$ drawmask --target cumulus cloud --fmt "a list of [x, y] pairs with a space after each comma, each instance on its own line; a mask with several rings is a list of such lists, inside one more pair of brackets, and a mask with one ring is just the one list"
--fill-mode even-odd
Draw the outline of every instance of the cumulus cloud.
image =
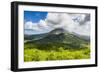
[[30, 21], [29, 21], [25, 23], [25, 29], [28, 30], [37, 30], [35, 31], [39, 30], [39, 27], [37, 27], [37, 23], [33, 23]]
[[38, 27], [41, 29], [48, 29], [48, 26], [45, 20], [40, 20], [38, 24]]
[[90, 19], [89, 21], [90, 17], [89, 14], [75, 14], [61, 13], [48, 13], [46, 19], [45, 20], [41, 20], [37, 23], [32, 23], [34, 22], [29, 21], [25, 23], [25, 29], [29, 29], [37, 31], [41, 33], [45, 33], [57, 28], [61, 28], [70, 32], [73, 32], [78, 34], [83, 35], [89, 36], [90, 34]]
[[[74, 24], [75, 24], [74, 26], [74, 31], [76, 33], [82, 35], [90, 36], [90, 30], [92, 29], [90, 28], [90, 14], [74, 14], [72, 15], [72, 18], [74, 20]], [[74, 19], [78, 19], [75, 21]], [[76, 23], [76, 24], [75, 23]]]
[[[49, 26], [53, 28], [62, 28], [66, 27], [66, 28], [74, 23], [73, 22], [73, 21], [69, 15], [65, 13], [49, 13], [47, 17], [47, 21], [48, 25]], [[69, 24], [70, 24], [70, 25], [69, 26]]]
[[77, 24], [75, 28], [74, 32], [81, 35], [90, 36], [90, 21], [88, 21], [83, 24], [84, 25]]
[[76, 19], [76, 21], [80, 21], [81, 22], [82, 20], [83, 22], [86, 16], [85, 14], [70, 14], [73, 20]]

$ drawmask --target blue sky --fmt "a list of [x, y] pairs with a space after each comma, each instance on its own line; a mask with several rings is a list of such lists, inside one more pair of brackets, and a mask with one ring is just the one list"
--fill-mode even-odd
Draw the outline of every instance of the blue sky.
[[47, 12], [41, 12], [33, 11], [35, 12], [31, 11], [24, 11], [24, 20], [25, 22], [30, 21], [34, 22], [32, 23], [37, 23], [38, 22], [42, 19], [43, 20], [46, 18], [47, 14]]
[[[47, 32], [45, 30], [43, 31], [38, 31], [32, 29], [34, 28], [27, 29], [25, 28], [29, 28], [29, 25], [31, 27], [37, 28], [39, 22], [42, 20], [44, 21], [45, 20], [48, 13], [49, 12], [45, 12], [33, 11], [24, 11], [24, 24], [26, 27], [23, 29], [25, 29], [24, 35], [25, 34], [30, 34], [28, 35], [33, 34], [39, 34]], [[25, 25], [27, 25], [28, 22], [28, 26], [27, 26]], [[32, 25], [33, 26], [31, 26], [31, 25]], [[37, 27], [35, 27], [35, 26], [36, 26]]]

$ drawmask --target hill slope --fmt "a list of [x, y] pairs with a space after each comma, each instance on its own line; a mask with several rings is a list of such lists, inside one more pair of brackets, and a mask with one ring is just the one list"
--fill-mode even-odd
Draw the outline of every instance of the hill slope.
[[[44, 50], [48, 49], [52, 49], [53, 50], [58, 48], [63, 47], [63, 49], [70, 49], [74, 48], [72, 49], [81, 48], [87, 47], [84, 45], [86, 45], [90, 42], [83, 39], [82, 38], [70, 33], [69, 32], [62, 29], [56, 29], [44, 35], [36, 35], [40, 37], [39, 38], [37, 37], [32, 39], [32, 40], [29, 41], [24, 44], [31, 44], [30, 48], [31, 46], [34, 47], [35, 47], [39, 49], [44, 49]], [[36, 38], [38, 38], [37, 41]]]

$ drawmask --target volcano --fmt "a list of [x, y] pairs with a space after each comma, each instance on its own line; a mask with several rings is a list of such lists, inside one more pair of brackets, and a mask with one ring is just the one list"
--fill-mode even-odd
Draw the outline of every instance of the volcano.
[[[50, 48], [54, 47], [59, 48], [60, 47], [64, 47], [65, 49], [69, 48], [67, 49], [74, 48], [83, 48], [84, 46], [82, 45], [86, 45], [90, 42], [80, 37], [78, 37], [78, 36], [73, 34], [69, 32], [64, 30], [65, 29], [56, 28], [58, 29], [55, 29], [50, 32], [45, 34], [33, 35], [29, 36], [29, 37], [27, 37], [32, 39], [29, 41], [25, 43], [32, 43], [36, 45], [34, 46], [39, 46], [39, 48], [50, 47]], [[34, 38], [30, 38], [32, 37]]]

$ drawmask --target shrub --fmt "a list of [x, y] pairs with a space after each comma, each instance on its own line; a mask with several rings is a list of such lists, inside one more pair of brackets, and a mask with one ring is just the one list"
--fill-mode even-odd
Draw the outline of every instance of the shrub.
[[89, 46], [86, 48], [81, 48], [81, 49], [79, 48], [73, 49], [74, 48], [68, 49], [69, 48], [65, 49], [64, 47], [60, 46], [61, 47], [55, 47], [57, 46], [45, 48], [45, 47], [44, 45], [42, 49], [38, 49], [37, 47], [32, 46], [32, 45], [31, 43], [31, 48], [27, 46], [29, 46], [29, 44], [27, 45], [25, 45], [24, 54], [24, 60], [25, 62], [36, 61], [41, 61], [56, 60], [66, 60], [81, 59], [89, 59], [90, 57], [90, 47]]

